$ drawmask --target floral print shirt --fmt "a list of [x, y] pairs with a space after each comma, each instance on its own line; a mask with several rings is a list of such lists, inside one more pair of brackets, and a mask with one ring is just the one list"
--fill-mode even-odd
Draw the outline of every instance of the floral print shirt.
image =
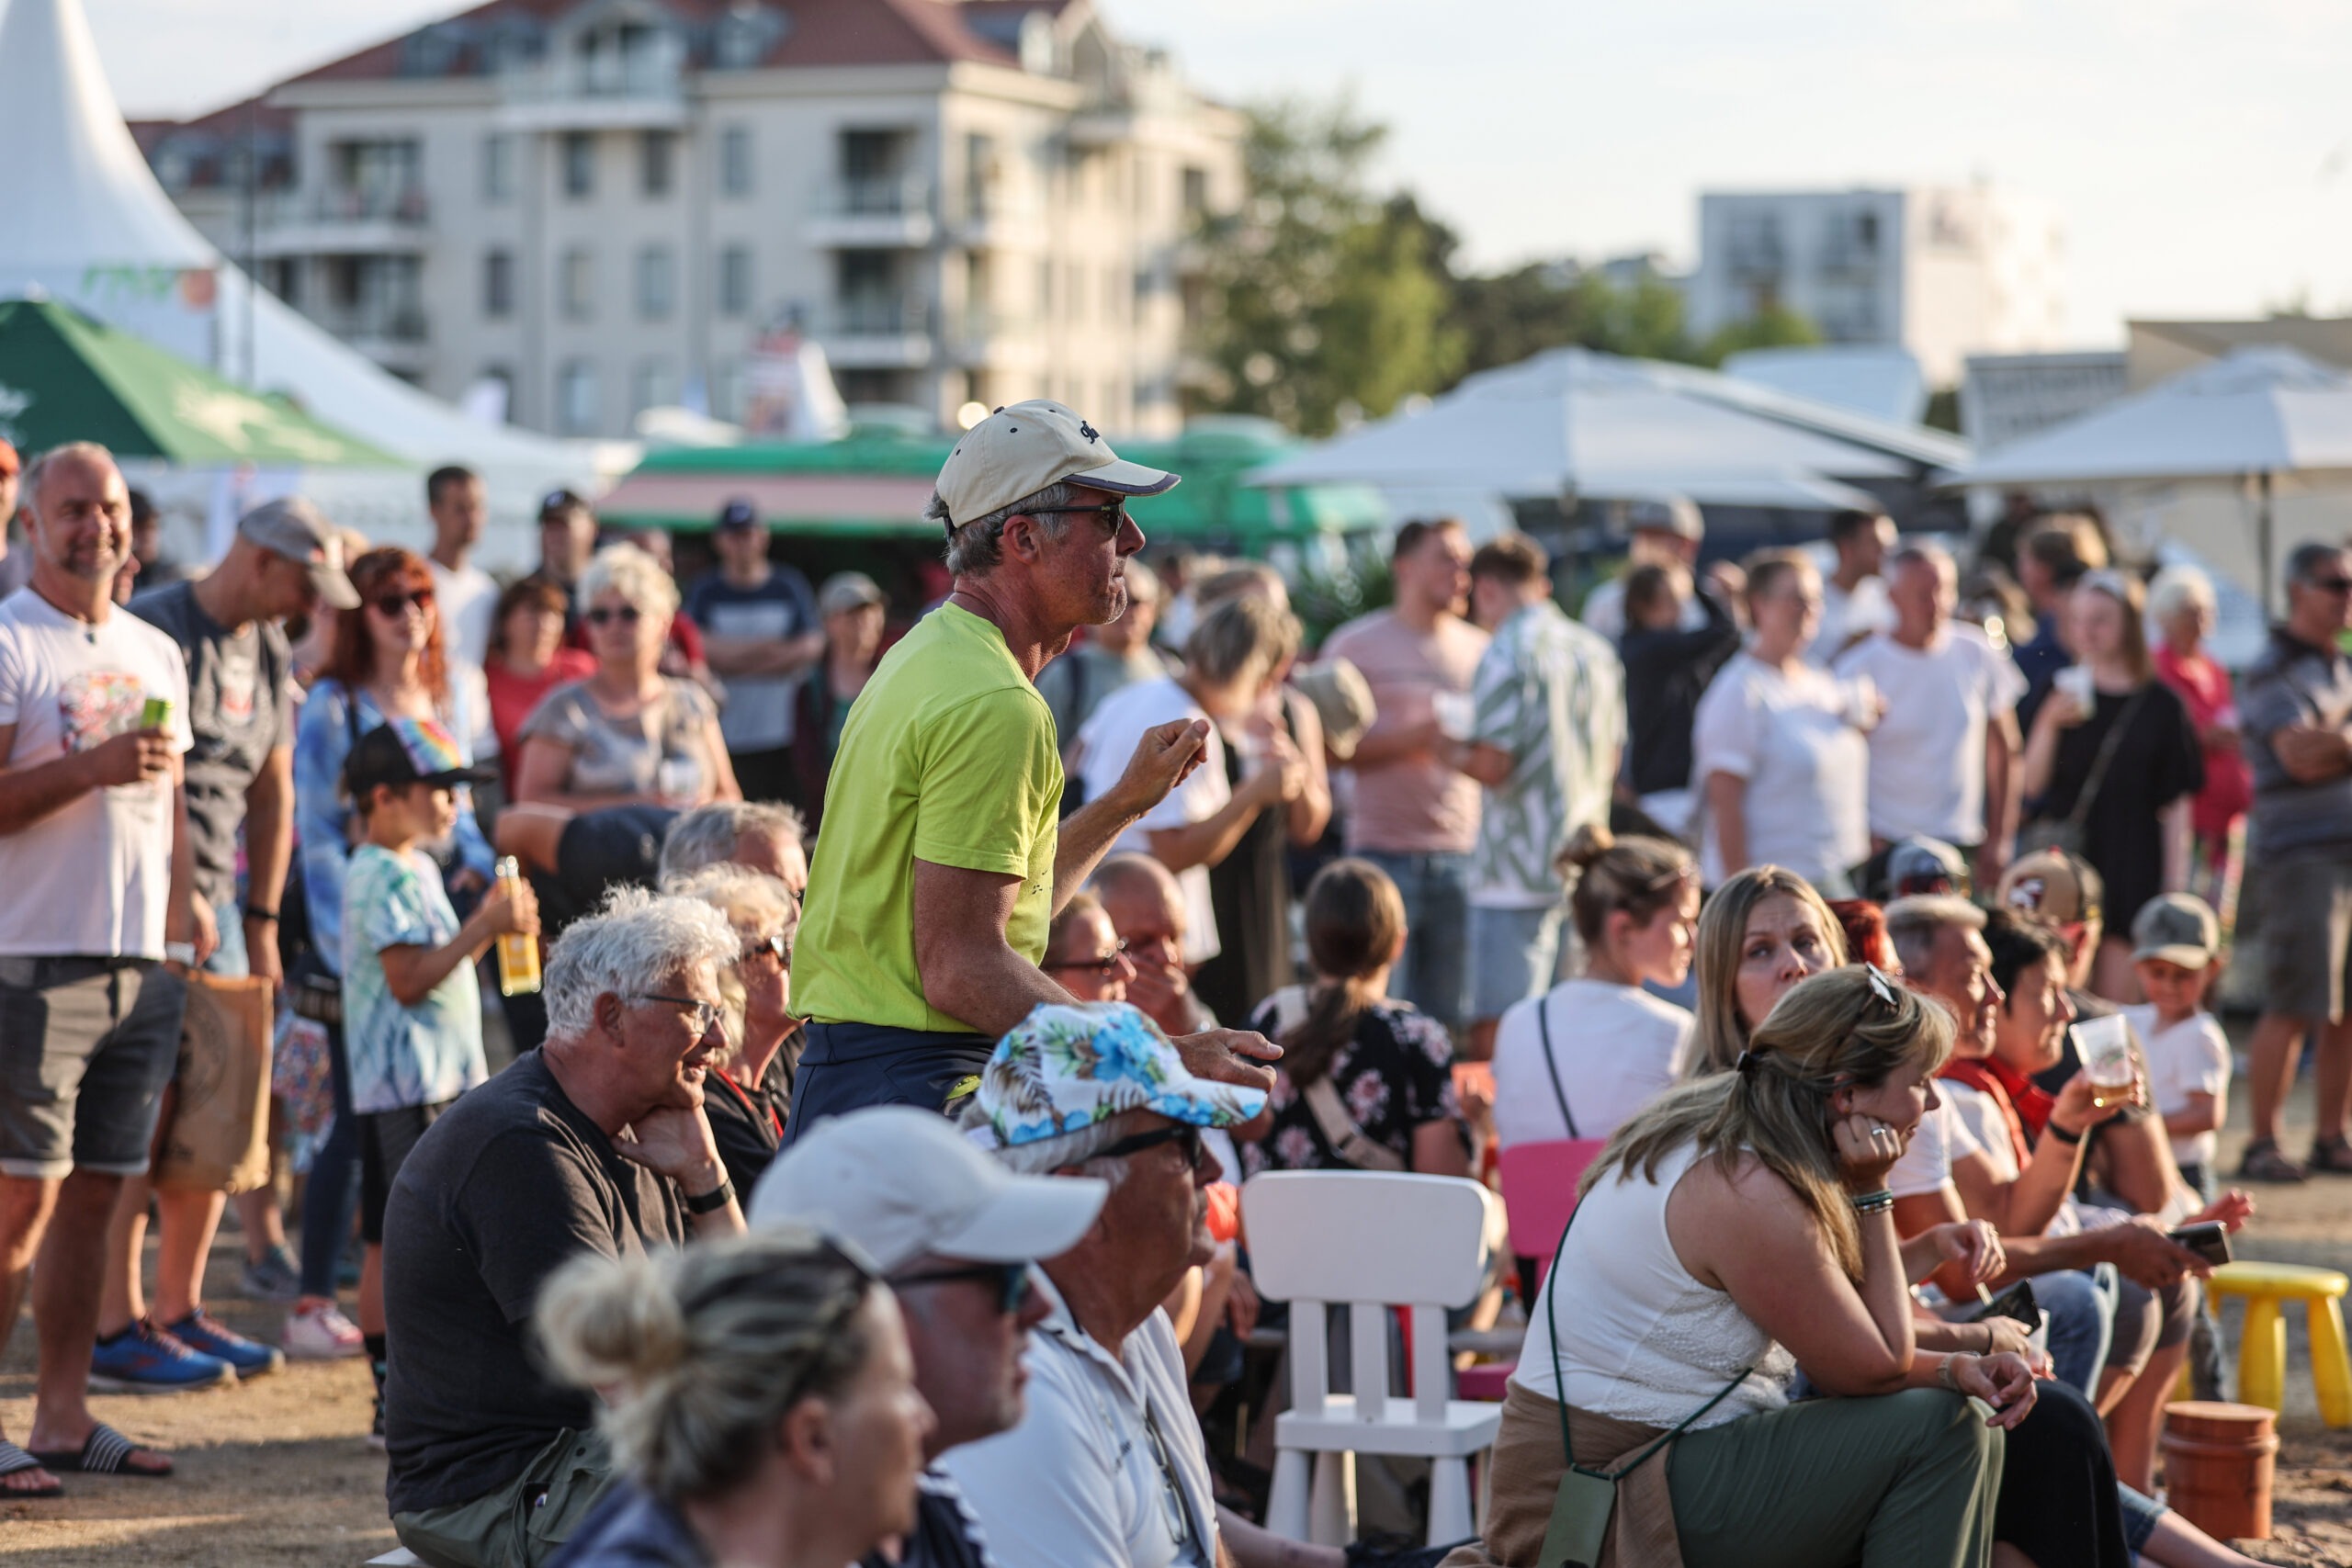
[[[1414, 1130], [1429, 1122], [1457, 1118], [1460, 1111], [1452, 1077], [1453, 1047], [1444, 1027], [1404, 1002], [1389, 999], [1375, 1004], [1359, 1018], [1353, 1039], [1333, 1055], [1329, 1073], [1351, 1118], [1365, 1137], [1392, 1150], [1410, 1168]], [[1290, 1076], [1277, 1066], [1277, 1080], [1268, 1102], [1274, 1114], [1272, 1127], [1262, 1140], [1240, 1146], [1245, 1177], [1267, 1170], [1351, 1169], [1335, 1155]], [[1274, 1035], [1276, 1001], [1270, 998], [1252, 1018], [1250, 1027]]]

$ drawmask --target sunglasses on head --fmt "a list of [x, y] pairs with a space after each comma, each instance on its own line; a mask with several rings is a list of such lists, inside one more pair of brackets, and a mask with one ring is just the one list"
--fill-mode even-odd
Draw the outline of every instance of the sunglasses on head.
[[638, 624], [641, 617], [641, 611], [635, 605], [623, 605], [618, 607], [598, 606], [586, 611], [583, 618], [591, 625], [604, 626], [616, 621], [630, 625]]
[[372, 597], [368, 603], [379, 614], [389, 618], [395, 618], [403, 615], [413, 606], [421, 611], [430, 610], [435, 602], [435, 591], [429, 587], [422, 587], [401, 592], [394, 592]]
[[1016, 1314], [1025, 1306], [1035, 1286], [1030, 1264], [1023, 1261], [981, 1264], [891, 1276], [888, 1281], [894, 1289], [921, 1284], [976, 1281], [993, 1285], [999, 1312], [1007, 1315]]

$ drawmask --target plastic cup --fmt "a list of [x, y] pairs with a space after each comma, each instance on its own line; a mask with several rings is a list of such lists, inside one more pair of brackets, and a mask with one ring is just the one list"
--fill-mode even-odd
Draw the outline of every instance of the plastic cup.
[[2104, 1089], [2124, 1089], [2132, 1085], [2136, 1076], [2131, 1052], [2129, 1025], [2120, 1014], [2079, 1021], [2072, 1026], [2073, 1039], [2085, 1073], [2095, 1087]]
[[[2052, 678], [2053, 687], [2070, 697], [2083, 717], [2087, 717], [2095, 708], [2097, 700], [2092, 670], [2084, 665], [2077, 665], [2060, 670]], [[2079, 717], [2074, 722], [2082, 722]]]
[[1467, 694], [1442, 690], [1432, 695], [1432, 705], [1440, 732], [1448, 739], [1458, 741], [1469, 739], [1475, 722], [1476, 707], [1474, 699]]
[[1852, 727], [1865, 733], [1873, 730], [1880, 719], [1879, 693], [1873, 678], [1866, 674], [1858, 674], [1846, 682], [1847, 713], [1848, 720]]

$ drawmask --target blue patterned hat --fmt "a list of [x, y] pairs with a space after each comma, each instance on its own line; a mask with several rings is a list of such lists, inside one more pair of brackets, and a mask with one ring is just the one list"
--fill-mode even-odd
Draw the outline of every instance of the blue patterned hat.
[[1128, 1111], [1148, 1111], [1199, 1127], [1224, 1127], [1249, 1121], [1262, 1111], [1267, 1098], [1263, 1090], [1200, 1078], [1190, 1073], [1177, 1049], [1149, 1019], [1128, 1003], [1040, 1005], [1000, 1042], [981, 1077], [966, 1125], [985, 1126], [999, 1147], [1015, 1147], [1077, 1132]]

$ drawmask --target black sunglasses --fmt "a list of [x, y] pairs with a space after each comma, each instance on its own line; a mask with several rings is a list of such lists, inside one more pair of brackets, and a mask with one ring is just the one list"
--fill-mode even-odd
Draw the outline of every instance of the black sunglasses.
[[1107, 978], [1115, 975], [1128, 950], [1127, 942], [1121, 941], [1110, 953], [1092, 957], [1077, 957], [1047, 961], [1039, 967], [1048, 971], [1068, 970], [1091, 970]]
[[1140, 1153], [1171, 1143], [1182, 1145], [1189, 1168], [1197, 1168], [1202, 1158], [1203, 1145], [1201, 1128], [1188, 1123], [1177, 1123], [1134, 1134], [1095, 1152], [1092, 1158], [1118, 1158]]
[[1129, 520], [1125, 501], [1122, 500], [1092, 507], [1033, 508], [1029, 515], [1094, 515], [1103, 525], [1107, 536], [1115, 536]]
[[1030, 1263], [1023, 1261], [983, 1264], [890, 1276], [888, 1282], [895, 1289], [917, 1284], [978, 1281], [994, 1285], [999, 1313], [1008, 1315], [1019, 1314], [1027, 1303], [1035, 1286]]
[[791, 964], [793, 948], [790, 939], [780, 933], [763, 939], [759, 939], [744, 944], [740, 954], [740, 961], [748, 961], [760, 953], [767, 953], [775, 958], [780, 967], [788, 969]]
[[2306, 586], [2332, 594], [2344, 594], [2352, 592], [2352, 578], [2336, 576], [2323, 578], [2309, 578], [2302, 580]]
[[429, 610], [435, 603], [435, 592], [430, 588], [418, 588], [407, 592], [386, 594], [371, 600], [370, 604], [379, 614], [389, 618], [401, 616], [413, 605], [421, 611]]
[[616, 620], [626, 624], [635, 624], [641, 619], [641, 612], [635, 605], [624, 605], [617, 608], [602, 606], [590, 609], [583, 615], [588, 624], [602, 626]]

